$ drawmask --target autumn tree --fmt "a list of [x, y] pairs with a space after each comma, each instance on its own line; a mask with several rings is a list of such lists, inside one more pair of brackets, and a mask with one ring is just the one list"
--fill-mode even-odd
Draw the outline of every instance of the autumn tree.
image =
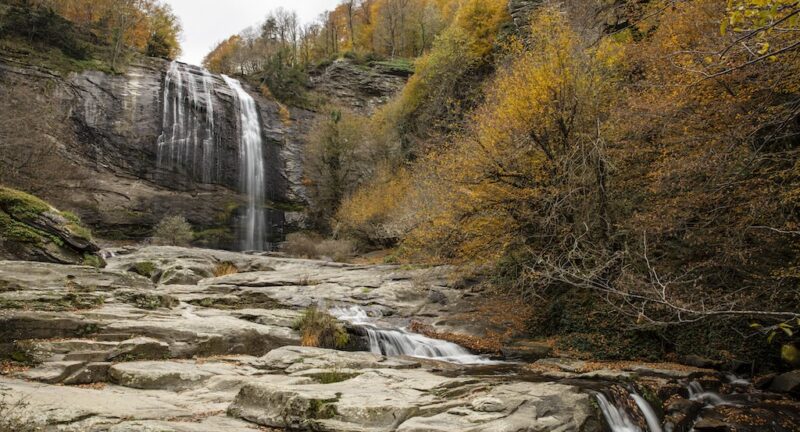
[[305, 156], [305, 163], [308, 186], [312, 205], [312, 216], [319, 227], [325, 229], [336, 212], [344, 198], [354, 191], [364, 180], [371, 177], [378, 166], [395, 158], [398, 153], [389, 146], [372, 141], [368, 123], [366, 119], [342, 110], [331, 109], [328, 116], [319, 120], [308, 136], [309, 143]]

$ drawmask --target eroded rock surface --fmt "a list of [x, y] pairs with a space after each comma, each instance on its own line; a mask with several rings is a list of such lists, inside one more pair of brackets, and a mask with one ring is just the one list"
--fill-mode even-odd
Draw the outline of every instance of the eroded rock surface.
[[[309, 304], [328, 308], [357, 306], [373, 313], [372, 322], [385, 327], [404, 327], [415, 319], [449, 323], [470, 291], [453, 287], [452, 269], [353, 265], [218, 251], [165, 247], [115, 249], [106, 269], [42, 263], [0, 261], [0, 357], [14, 362], [1, 364], [0, 391], [13, 406], [24, 400], [19, 409], [28, 420], [46, 426], [45, 431], [174, 431], [181, 432], [277, 430], [444, 432], [485, 431], [600, 431], [603, 417], [595, 408], [593, 392], [613, 387], [629, 409], [637, 409], [627, 390], [634, 383], [653, 403], [664, 402], [664, 423], [680, 428], [733, 425], [746, 431], [761, 420], [773, 417], [784, 431], [796, 427], [800, 405], [789, 396], [757, 391], [751, 383], [731, 381], [718, 371], [677, 365], [628, 362], [609, 364], [559, 358], [542, 359], [529, 366], [530, 372], [512, 364], [465, 366], [433, 360], [301, 347], [295, 323]], [[515, 350], [535, 353], [530, 358], [553, 354], [544, 346], [517, 343]], [[749, 407], [756, 407], [761, 414], [749, 417]], [[643, 427], [645, 419], [638, 413], [634, 421]]]
[[[165, 247], [148, 247], [140, 249], [115, 249], [106, 269], [0, 260], [0, 355], [17, 361], [0, 380], [0, 392], [15, 401], [25, 399], [30, 420], [60, 431], [247, 431], [265, 427], [337, 431], [506, 430], [511, 431], [590, 430], [597, 422], [589, 403], [590, 396], [571, 386], [552, 383], [516, 383], [506, 380], [457, 377], [458, 367], [436, 361], [302, 347], [294, 324], [307, 306], [341, 307], [358, 306], [374, 313], [376, 321], [388, 326], [403, 326], [421, 314], [431, 319], [448, 315], [448, 302], [429, 295], [432, 289], [448, 300], [460, 294], [449, 285], [450, 268], [403, 268], [392, 266], [363, 266], [206, 250]], [[229, 273], [218, 277], [222, 263]]]

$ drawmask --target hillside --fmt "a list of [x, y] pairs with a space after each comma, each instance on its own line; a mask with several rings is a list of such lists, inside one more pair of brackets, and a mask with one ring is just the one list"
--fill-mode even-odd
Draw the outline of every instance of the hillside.
[[[32, 408], [60, 413], [35, 422], [55, 427], [59, 414], [70, 430], [204, 430], [456, 431], [791, 431], [800, 428], [800, 38], [800, 3], [792, 0], [590, 0], [343, 0], [310, 23], [288, 8], [276, 8], [211, 48], [200, 67], [179, 61], [181, 23], [166, 1], [11, 0], [0, 3], [0, 227], [0, 277], [0, 389], [27, 392], [41, 383], [75, 404], [34, 397]], [[114, 403], [94, 410], [94, 402], [107, 397]], [[0, 396], [0, 432], [6, 407]]]

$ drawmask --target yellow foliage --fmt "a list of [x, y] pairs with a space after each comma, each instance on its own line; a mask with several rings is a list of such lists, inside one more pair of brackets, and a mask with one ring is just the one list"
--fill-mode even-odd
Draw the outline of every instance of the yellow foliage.
[[470, 50], [475, 57], [483, 57], [493, 48], [500, 26], [505, 22], [509, 20], [507, 0], [466, 0], [458, 10], [455, 24], [469, 35]]
[[[618, 49], [602, 43], [598, 48], [585, 49], [559, 12], [545, 7], [537, 16], [532, 27], [537, 29], [531, 38], [532, 48], [513, 53], [511, 65], [500, 71], [487, 91], [485, 103], [472, 115], [471, 127], [442, 151], [431, 154], [420, 162], [416, 174], [419, 190], [410, 206], [427, 216], [415, 226], [403, 243], [407, 250], [427, 251], [433, 260], [447, 259], [493, 261], [504, 255], [510, 247], [523, 243], [523, 233], [531, 224], [546, 223], [548, 208], [571, 192], [565, 183], [567, 177], [578, 177], [578, 182], [588, 182], [584, 173], [577, 173], [572, 160], [597, 135], [597, 122], [601, 120], [614, 92], [615, 71], [622, 59]], [[569, 187], [579, 187], [571, 182]]]
[[336, 216], [336, 223], [343, 234], [352, 236], [364, 242], [374, 244], [390, 244], [404, 234], [401, 224], [401, 209], [405, 209], [405, 199], [411, 188], [411, 176], [408, 171], [402, 168], [394, 170], [385, 167], [379, 170], [374, 178], [366, 185], [344, 200]]

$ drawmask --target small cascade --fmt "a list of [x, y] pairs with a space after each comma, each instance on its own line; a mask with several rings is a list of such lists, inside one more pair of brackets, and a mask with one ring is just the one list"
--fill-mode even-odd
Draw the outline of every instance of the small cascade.
[[635, 392], [631, 392], [631, 396], [634, 400], [644, 416], [648, 426], [651, 432], [662, 432], [661, 423], [658, 415], [653, 408], [642, 396]]
[[700, 383], [696, 381], [690, 381], [687, 386], [690, 400], [700, 402], [704, 404], [708, 407], [712, 407], [721, 405], [732, 404], [724, 399], [720, 394], [713, 392], [704, 390], [704, 389]]
[[596, 396], [599, 406], [612, 432], [643, 432], [641, 428], [633, 421], [625, 409], [618, 407], [610, 402], [606, 396], [601, 393], [597, 393]]
[[449, 342], [431, 338], [415, 333], [409, 332], [404, 329], [381, 329], [372, 324], [367, 312], [358, 307], [354, 306], [349, 308], [335, 308], [330, 311], [337, 318], [363, 328], [367, 334], [369, 341], [370, 352], [388, 356], [397, 356], [401, 355], [439, 360], [462, 364], [486, 364], [497, 363], [480, 356], [474, 355], [459, 345]]
[[157, 141], [157, 163], [159, 168], [167, 170], [184, 172], [197, 181], [210, 182], [214, 180], [217, 161], [215, 145], [213, 93], [214, 89], [213, 79], [208, 71], [202, 69], [202, 75], [196, 73], [189, 66], [173, 61], [170, 65], [165, 77], [164, 90], [162, 132]]
[[[619, 391], [611, 393], [613, 399], [617, 400], [618, 403], [613, 403], [604, 393], [596, 393], [595, 395], [599, 406], [612, 432], [663, 432], [660, 419], [657, 413], [646, 399], [637, 393], [634, 389], [626, 390], [619, 387], [614, 387]], [[636, 404], [627, 404], [621, 399], [632, 400]], [[648, 428], [643, 429], [642, 416]], [[638, 408], [639, 414], [633, 411]], [[640, 420], [633, 420], [636, 418]]]
[[263, 143], [257, 106], [253, 97], [244, 90], [240, 82], [227, 76], [223, 75], [223, 79], [233, 91], [239, 106], [240, 154], [240, 179], [243, 192], [248, 196], [248, 204], [241, 230], [241, 246], [244, 251], [261, 251], [265, 249], [266, 243], [266, 220], [264, 206], [266, 196], [265, 191], [265, 171], [262, 147]]

